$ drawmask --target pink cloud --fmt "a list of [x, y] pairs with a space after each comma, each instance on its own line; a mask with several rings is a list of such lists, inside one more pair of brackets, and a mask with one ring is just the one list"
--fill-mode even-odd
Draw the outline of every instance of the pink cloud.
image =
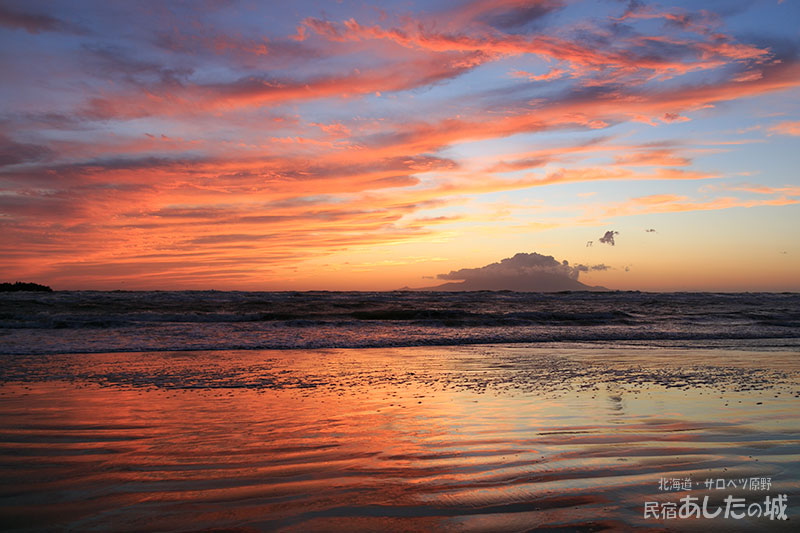
[[800, 135], [800, 121], [784, 121], [773, 126], [768, 129], [769, 132], [785, 135], [797, 136]]

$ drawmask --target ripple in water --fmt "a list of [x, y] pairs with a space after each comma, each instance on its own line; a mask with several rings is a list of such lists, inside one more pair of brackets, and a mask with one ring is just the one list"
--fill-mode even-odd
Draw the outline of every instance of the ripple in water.
[[[38, 531], [71, 530], [177, 531], [212, 529], [251, 531], [525, 531], [539, 528], [572, 531], [628, 530], [635, 527], [779, 529], [788, 525], [762, 520], [664, 523], [642, 518], [644, 501], [677, 501], [681, 495], [658, 490], [660, 478], [772, 478], [771, 494], [788, 494], [790, 517], [797, 517], [800, 438], [798, 354], [572, 346], [507, 346], [306, 351], [184, 352], [10, 357], [3, 366], [0, 394], [0, 517], [5, 529]], [[698, 487], [692, 495], [709, 494], [718, 502], [727, 494]], [[764, 494], [742, 493], [751, 499]]]

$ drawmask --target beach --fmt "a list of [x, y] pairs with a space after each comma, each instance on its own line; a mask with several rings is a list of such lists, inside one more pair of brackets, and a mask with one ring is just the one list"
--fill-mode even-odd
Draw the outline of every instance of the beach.
[[[800, 488], [800, 363], [794, 349], [675, 348], [603, 343], [539, 343], [456, 346], [385, 347], [368, 349], [171, 351], [5, 356], [0, 393], [0, 516], [5, 529], [21, 531], [191, 531], [202, 530], [267, 531], [595, 531], [643, 528], [668, 531], [733, 530], [791, 531], [797, 519]], [[707, 504], [708, 517], [669, 517], [687, 495]], [[786, 521], [764, 515], [764, 500], [784, 495]]]

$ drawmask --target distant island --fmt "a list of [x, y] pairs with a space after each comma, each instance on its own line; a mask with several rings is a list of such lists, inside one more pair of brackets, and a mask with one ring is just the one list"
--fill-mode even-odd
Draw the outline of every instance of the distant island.
[[507, 290], [521, 292], [606, 291], [610, 290], [600, 286], [589, 286], [577, 280], [581, 272], [610, 269], [605, 264], [589, 266], [580, 264], [570, 265], [566, 260], [558, 261], [552, 256], [533, 253], [518, 253], [512, 257], [477, 268], [465, 268], [438, 275], [439, 279], [452, 281], [435, 286], [416, 289], [422, 291], [494, 291]]
[[556, 292], [579, 291], [608, 291], [608, 288], [600, 286], [589, 286], [577, 280], [554, 274], [546, 273], [541, 273], [525, 278], [513, 277], [484, 280], [469, 280], [458, 282], [451, 282], [435, 286], [415, 289], [421, 291], [498, 291], [503, 290], [519, 292]]
[[18, 292], [23, 291], [46, 292], [53, 292], [52, 288], [48, 286], [30, 282], [19, 282], [11, 283], [6, 282], [0, 283], [0, 292]]

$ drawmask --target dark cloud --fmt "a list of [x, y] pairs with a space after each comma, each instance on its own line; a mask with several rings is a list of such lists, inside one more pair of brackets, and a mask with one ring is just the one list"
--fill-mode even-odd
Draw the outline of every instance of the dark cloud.
[[[51, 165], [43, 164], [21, 170], [4, 169], [0, 171], [0, 177], [9, 182], [24, 185], [61, 182], [70, 182], [72, 186], [83, 185], [82, 181], [92, 176], [101, 176], [104, 172], [132, 170], [164, 171], [179, 170], [188, 174], [193, 172], [192, 167], [208, 160], [197, 158], [168, 158], [148, 156], [142, 157], [116, 157], [92, 159], [80, 162]], [[38, 152], [31, 151], [30, 156]], [[30, 162], [36, 161], [30, 158]]]
[[514, 256], [479, 268], [466, 268], [437, 275], [438, 279], [460, 281], [456, 283], [448, 283], [431, 289], [438, 290], [511, 290], [525, 292], [549, 292], [569, 290], [591, 290], [599, 288], [588, 286], [578, 281], [579, 273], [591, 270], [604, 270], [608, 268], [604, 265], [597, 265], [590, 267], [583, 265], [571, 266], [567, 260], [559, 262], [554, 257], [533, 253], [519, 253]]
[[544, 0], [537, 2], [531, 2], [531, 5], [523, 6], [518, 6], [511, 9], [504, 10], [496, 9], [484, 14], [479, 20], [493, 26], [505, 30], [511, 30], [520, 28], [534, 22], [540, 22], [547, 16], [563, 7], [564, 2], [559, 0]]
[[0, 196], [0, 212], [12, 220], [19, 221], [29, 219], [42, 220], [47, 219], [51, 222], [55, 220], [66, 220], [79, 215], [83, 210], [83, 206], [76, 199], [63, 192], [33, 191], [19, 191], [5, 190]]
[[271, 40], [255, 35], [249, 38], [238, 35], [227, 35], [219, 32], [211, 25], [203, 28], [181, 29], [173, 27], [168, 31], [160, 31], [156, 33], [153, 44], [158, 47], [173, 52], [193, 56], [205, 55], [207, 59], [211, 56], [220, 55], [248, 67], [255, 68], [268, 66], [272, 68], [290, 66], [292, 61], [324, 57], [331, 53], [308, 44], [286, 39], [275, 39]]
[[19, 143], [7, 137], [0, 134], [0, 167], [23, 163], [41, 161], [49, 158], [53, 156], [52, 150], [45, 146], [34, 144]]
[[80, 118], [76, 116], [53, 112], [31, 112], [27, 113], [9, 113], [0, 115], [0, 126], [6, 131], [18, 131], [30, 129], [38, 129], [43, 126], [48, 129], [71, 130], [83, 130], [88, 129]]
[[620, 233], [616, 231], [606, 231], [604, 235], [598, 239], [599, 242], [613, 246], [615, 245], [615, 238], [614, 236]]
[[139, 85], [147, 83], [159, 83], [165, 86], [179, 86], [193, 73], [193, 69], [183, 67], [171, 68], [157, 63], [134, 58], [133, 53], [129, 53], [120, 47], [116, 46], [83, 45], [84, 52], [82, 56], [89, 69], [101, 76], [117, 78], [121, 76], [129, 82]]
[[581, 272], [598, 271], [605, 271], [613, 268], [604, 264], [600, 264], [588, 266], [583, 264], [579, 264], [574, 267], [577, 271]]
[[646, 6], [646, 4], [640, 0], [623, 0], [627, 5], [624, 15], [628, 15], [632, 13], [636, 12], [640, 10]]
[[665, 25], [675, 27], [685, 31], [689, 31], [707, 28], [714, 27], [719, 20], [719, 16], [708, 11], [703, 10], [699, 12], [672, 12], [669, 17], [665, 19]]
[[30, 13], [22, 11], [14, 10], [6, 6], [0, 5], [0, 26], [4, 26], [16, 29], [22, 29], [30, 33], [35, 34], [42, 32], [56, 32], [85, 33], [81, 29], [69, 23], [55, 17], [45, 14]]

